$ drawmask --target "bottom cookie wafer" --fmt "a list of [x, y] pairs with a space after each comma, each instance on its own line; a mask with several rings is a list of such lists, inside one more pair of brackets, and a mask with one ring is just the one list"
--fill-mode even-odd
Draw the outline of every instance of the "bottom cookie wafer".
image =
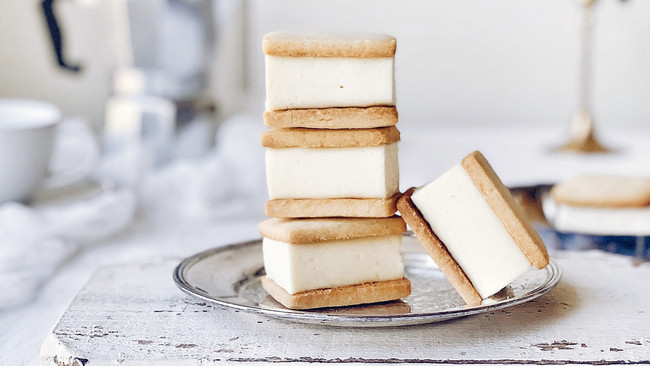
[[278, 285], [271, 279], [265, 276], [261, 278], [262, 286], [270, 295], [284, 306], [291, 309], [305, 309], [346, 306], [389, 301], [399, 299], [410, 295], [411, 289], [411, 285], [409, 280], [405, 278], [396, 280], [375, 282], [325, 289], [319, 289], [290, 294]]

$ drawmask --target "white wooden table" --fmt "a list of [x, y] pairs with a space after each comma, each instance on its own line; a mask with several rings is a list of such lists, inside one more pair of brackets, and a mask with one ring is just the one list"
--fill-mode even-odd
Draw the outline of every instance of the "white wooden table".
[[650, 363], [650, 263], [635, 263], [631, 258], [594, 251], [590, 252], [556, 252], [554, 256], [564, 273], [561, 283], [549, 293], [529, 303], [485, 314], [429, 325], [389, 328], [336, 328], [287, 322], [213, 306], [184, 294], [174, 285], [171, 274], [180, 259], [169, 259], [103, 267], [90, 281], [71, 304], [42, 346], [41, 365], [192, 365], [286, 363], [368, 363], [491, 364], [561, 365], [572, 364], [592, 364], [601, 365]]

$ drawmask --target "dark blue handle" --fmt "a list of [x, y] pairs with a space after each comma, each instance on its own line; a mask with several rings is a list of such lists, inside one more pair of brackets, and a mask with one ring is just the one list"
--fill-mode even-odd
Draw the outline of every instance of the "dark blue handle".
[[65, 61], [63, 54], [63, 40], [53, 7], [54, 0], [42, 0], [41, 4], [42, 6], [44, 16], [47, 23], [58, 64], [62, 68], [76, 73], [82, 70], [80, 65], [73, 65]]

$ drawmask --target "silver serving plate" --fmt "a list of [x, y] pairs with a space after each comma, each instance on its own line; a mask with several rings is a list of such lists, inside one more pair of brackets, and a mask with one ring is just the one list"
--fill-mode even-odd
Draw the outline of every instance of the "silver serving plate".
[[201, 252], [182, 261], [174, 271], [174, 280], [181, 290], [188, 294], [223, 307], [254, 313], [291, 321], [336, 326], [360, 327], [403, 326], [443, 321], [496, 310], [526, 302], [541, 296], [558, 284], [561, 276], [560, 268], [552, 261], [544, 270], [531, 269], [510, 285], [480, 306], [467, 306], [411, 233], [404, 235], [402, 250], [406, 276], [412, 282], [412, 294], [402, 300], [366, 305], [308, 310], [291, 310], [284, 307], [269, 296], [261, 286], [260, 277], [264, 275], [261, 240], [238, 243]]

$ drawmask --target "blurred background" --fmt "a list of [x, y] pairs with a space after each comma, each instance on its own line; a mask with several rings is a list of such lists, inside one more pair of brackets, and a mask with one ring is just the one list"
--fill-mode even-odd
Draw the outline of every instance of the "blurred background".
[[[545, 125], [564, 130], [575, 109], [579, 37], [577, 2], [572, 0], [532, 0], [524, 2], [501, 0], [486, 2], [468, 0], [446, 1], [412, 0], [397, 2], [385, 0], [330, 1], [300, 0], [201, 0], [140, 1], [60, 0], [53, 2], [64, 43], [64, 58], [83, 67], [78, 73], [58, 67], [39, 0], [8, 0], [0, 14], [0, 42], [3, 52], [0, 62], [0, 97], [25, 97], [49, 101], [61, 107], [67, 116], [83, 116], [98, 132], [103, 127], [107, 97], [115, 93], [114, 78], [117, 68], [128, 64], [116, 43], [117, 33], [136, 32], [135, 26], [115, 21], [118, 4], [140, 24], [148, 18], [134, 10], [134, 4], [154, 9], [164, 2], [168, 16], [159, 18], [155, 36], [165, 38], [167, 50], [152, 51], [160, 64], [171, 63], [179, 52], [190, 52], [194, 58], [209, 55], [205, 65], [193, 66], [205, 73], [206, 84], [195, 89], [201, 100], [214, 103], [219, 121], [243, 110], [261, 112], [264, 98], [264, 73], [261, 40], [264, 33], [275, 30], [312, 30], [367, 31], [390, 33], [398, 39], [396, 66], [398, 106], [402, 123], [446, 125]], [[629, 126], [647, 124], [650, 113], [650, 48], [648, 44], [650, 3], [646, 1], [601, 0], [597, 2], [594, 35], [593, 106], [599, 125]], [[209, 7], [213, 31], [200, 35], [203, 20], [190, 12], [183, 17], [181, 8]], [[133, 47], [137, 49], [161, 47], [136, 38]]]

